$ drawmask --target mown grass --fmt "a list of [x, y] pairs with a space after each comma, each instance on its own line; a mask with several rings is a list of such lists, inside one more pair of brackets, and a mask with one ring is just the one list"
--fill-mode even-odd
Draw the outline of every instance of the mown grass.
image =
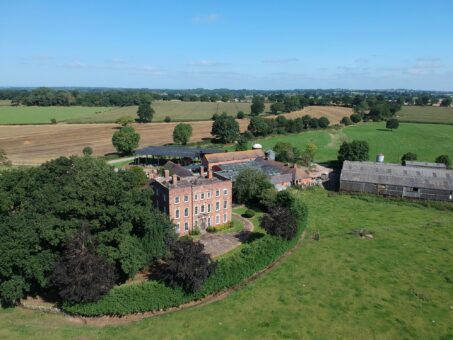
[[[330, 195], [321, 189], [300, 193], [310, 210], [307, 234], [304, 244], [280, 265], [243, 289], [218, 302], [128, 324], [100, 328], [69, 323], [61, 315], [45, 314], [16, 308], [0, 311], [0, 338], [26, 337], [31, 338], [141, 338], [145, 337], [168, 338], [350, 338], [370, 339], [438, 338], [449, 339], [453, 338], [453, 268], [451, 261], [453, 254], [453, 213], [422, 207], [416, 204], [397, 202], [371, 197], [360, 198], [336, 194]], [[374, 233], [374, 239], [362, 239], [349, 232], [359, 228], [366, 228]], [[313, 241], [310, 236], [316, 229], [321, 233], [320, 241]]]
[[401, 123], [397, 130], [392, 131], [385, 129], [385, 122], [373, 123], [360, 124], [340, 129], [317, 130], [305, 132], [299, 134], [281, 135], [265, 138], [253, 140], [252, 143], [258, 143], [262, 144], [264, 149], [271, 148], [278, 142], [288, 142], [303, 151], [309, 142], [316, 144], [318, 148], [315, 157], [315, 161], [322, 162], [336, 159], [338, 150], [343, 141], [351, 141], [355, 139], [362, 140], [366, 140], [370, 146], [370, 160], [373, 160], [378, 153], [383, 152], [385, 156], [385, 161], [390, 162], [399, 163], [403, 154], [407, 152], [413, 152], [417, 154], [419, 160], [432, 162], [438, 156], [442, 154], [447, 154], [453, 159], [453, 125], [429, 124]]
[[453, 107], [445, 107], [423, 106], [404, 106], [401, 111], [396, 114], [399, 116], [400, 121], [416, 122], [427, 123], [440, 123], [453, 124]]

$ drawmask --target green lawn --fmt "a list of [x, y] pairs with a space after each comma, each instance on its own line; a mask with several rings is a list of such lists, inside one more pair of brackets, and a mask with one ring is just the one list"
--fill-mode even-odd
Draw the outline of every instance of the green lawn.
[[444, 123], [453, 124], [453, 107], [448, 107], [418, 106], [404, 106], [401, 111], [396, 114], [399, 116], [400, 121], [418, 122], [427, 123]]
[[[0, 338], [81, 338], [85, 339], [130, 338], [265, 338], [345, 338], [368, 339], [441, 338], [450, 340], [453, 336], [453, 228], [453, 212], [421, 207], [414, 203], [400, 203], [378, 198], [356, 198], [346, 195], [330, 194], [320, 189], [301, 193], [310, 210], [306, 240], [301, 247], [270, 272], [222, 301], [124, 325], [101, 327], [85, 326], [68, 322], [62, 316], [31, 311], [18, 308], [0, 311]], [[374, 239], [362, 239], [349, 233], [357, 228], [366, 228], [374, 233]], [[320, 241], [313, 241], [310, 236], [317, 229], [320, 233]]]
[[310, 142], [314, 143], [319, 147], [315, 157], [316, 161], [321, 162], [336, 159], [338, 150], [340, 145], [343, 141], [351, 141], [355, 139], [366, 140], [370, 146], [370, 160], [374, 160], [375, 156], [380, 152], [384, 153], [386, 162], [394, 162], [399, 163], [402, 155], [407, 152], [413, 152], [417, 154], [419, 160], [426, 161], [433, 161], [439, 154], [448, 154], [453, 159], [453, 125], [429, 124], [401, 123], [399, 129], [392, 131], [385, 129], [385, 122], [379, 123], [369, 123], [356, 125], [336, 130], [332, 129], [304, 132], [300, 134], [282, 135], [261, 139], [257, 139], [251, 142], [263, 144], [264, 149], [270, 148], [280, 141], [288, 142], [302, 150], [305, 148], [306, 144]]
[[[36, 124], [49, 123], [52, 118], [56, 118], [58, 122], [77, 123], [109, 123], [114, 122], [118, 118], [125, 115], [136, 117], [137, 106], [119, 107], [68, 107], [4, 106], [0, 105], [0, 124]], [[170, 116], [173, 121], [182, 121], [209, 120], [215, 112], [221, 115], [222, 111], [235, 116], [238, 111], [242, 111], [247, 114], [250, 113], [250, 103], [231, 103], [191, 102], [169, 101], [156, 101], [151, 105], [156, 112], [153, 121], [159, 122], [164, 120], [166, 116]]]

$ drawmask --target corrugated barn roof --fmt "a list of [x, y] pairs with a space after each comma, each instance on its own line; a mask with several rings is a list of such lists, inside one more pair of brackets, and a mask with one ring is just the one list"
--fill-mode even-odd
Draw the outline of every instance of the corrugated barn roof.
[[453, 170], [449, 170], [440, 168], [413, 166], [385, 163], [371, 162], [362, 162], [344, 161], [340, 179], [345, 181], [373, 183], [377, 184], [390, 185], [418, 188], [423, 188], [443, 190], [453, 190]]

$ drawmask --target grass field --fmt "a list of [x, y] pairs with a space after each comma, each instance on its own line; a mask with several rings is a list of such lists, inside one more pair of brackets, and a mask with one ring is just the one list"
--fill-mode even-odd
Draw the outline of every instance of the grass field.
[[404, 106], [401, 111], [397, 113], [400, 121], [418, 122], [425, 123], [440, 123], [453, 124], [453, 107], [439, 107], [427, 106], [423, 107], [419, 106]]
[[312, 131], [294, 135], [284, 135], [261, 139], [254, 140], [253, 143], [261, 143], [265, 149], [273, 147], [277, 142], [281, 141], [288, 142], [302, 150], [305, 148], [306, 144], [310, 142], [314, 143], [318, 146], [318, 150], [315, 159], [320, 162], [336, 159], [338, 150], [340, 145], [343, 141], [351, 141], [355, 139], [362, 140], [366, 140], [370, 146], [370, 160], [373, 160], [376, 154], [384, 152], [386, 162], [400, 162], [401, 156], [405, 153], [410, 151], [417, 154], [419, 160], [426, 161], [433, 161], [438, 155], [447, 154], [453, 159], [453, 126], [449, 125], [429, 124], [401, 123], [399, 129], [392, 131], [385, 129], [385, 122], [380, 123], [369, 123], [356, 125], [336, 130], [335, 129]]
[[[310, 209], [307, 236], [302, 246], [275, 269], [223, 300], [178, 312], [127, 324], [101, 327], [71, 323], [60, 315], [46, 314], [18, 308], [0, 311], [0, 338], [81, 338], [86, 339], [137, 338], [198, 338], [203, 339], [222, 338], [332, 338], [381, 339], [434, 338], [451, 339], [453, 335], [453, 268], [451, 261], [453, 254], [453, 213], [419, 206], [414, 203], [393, 202], [378, 198], [356, 198], [345, 195], [330, 195], [322, 190], [312, 190], [301, 193]], [[362, 239], [350, 233], [357, 228], [365, 228], [373, 232], [374, 239]], [[320, 233], [320, 241], [313, 241], [310, 236], [318, 229]]]
[[[53, 117], [59, 122], [74, 123], [110, 123], [122, 116], [129, 115], [136, 118], [137, 106], [119, 107], [50, 107], [4, 106], [0, 105], [0, 124], [48, 124]], [[225, 112], [230, 115], [235, 115], [239, 110], [250, 114], [250, 103], [231, 103], [191, 102], [169, 101], [155, 101], [152, 106], [156, 112], [153, 121], [158, 122], [163, 122], [166, 116], [171, 117], [172, 121], [185, 121], [210, 120], [213, 114]]]

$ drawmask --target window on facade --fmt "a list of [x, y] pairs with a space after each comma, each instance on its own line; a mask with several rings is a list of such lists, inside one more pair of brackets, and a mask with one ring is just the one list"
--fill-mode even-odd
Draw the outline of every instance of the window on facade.
[[228, 190], [226, 189], [224, 189], [224, 195], [227, 195], [228, 194]]
[[224, 223], [227, 222], [227, 214], [224, 214]]
[[179, 219], [180, 217], [180, 213], [179, 209], [176, 209], [175, 212], [175, 218]]
[[227, 209], [228, 203], [225, 199], [223, 208], [226, 209]]
[[202, 193], [199, 195], [201, 196], [201, 200], [204, 200], [205, 196], [205, 195], [206, 194]]
[[211, 227], [211, 218], [208, 218], [208, 223], [207, 221], [209, 227], [210, 225]]
[[181, 232], [180, 231], [180, 223], [177, 223], [175, 228], [177, 233]]
[[163, 201], [166, 202], [167, 198], [165, 194], [163, 197]]
[[208, 211], [207, 209], [208, 213], [211, 212], [211, 204], [208, 204], [208, 209], [207, 207]]
[[220, 207], [220, 202], [217, 201], [216, 204], [216, 211], [219, 211]]
[[194, 214], [197, 215], [198, 215], [198, 206], [195, 206], [194, 210]]
[[218, 188], [216, 191], [216, 197], [219, 197], [220, 195], [220, 191]]
[[187, 221], [186, 223], [185, 221], [184, 226], [185, 231], [188, 231], [189, 229], [189, 225]]
[[210, 199], [211, 197], [211, 193], [209, 190], [207, 193], [207, 198]]
[[194, 200], [197, 201], [198, 199], [198, 194], [194, 194]]
[[189, 216], [189, 208], [185, 208], [184, 211], [184, 216], [187, 217]]
[[205, 211], [205, 205], [201, 205], [201, 213], [204, 213]]
[[216, 224], [219, 224], [220, 222], [220, 216], [218, 215], [216, 215]]
[[184, 197], [184, 202], [188, 202], [189, 201], [189, 197], [190, 196], [186, 195]]
[[179, 196], [176, 196], [175, 199], [175, 204], [178, 204], [179, 202]]
[[196, 227], [198, 227], [198, 220], [195, 220], [194, 225]]

